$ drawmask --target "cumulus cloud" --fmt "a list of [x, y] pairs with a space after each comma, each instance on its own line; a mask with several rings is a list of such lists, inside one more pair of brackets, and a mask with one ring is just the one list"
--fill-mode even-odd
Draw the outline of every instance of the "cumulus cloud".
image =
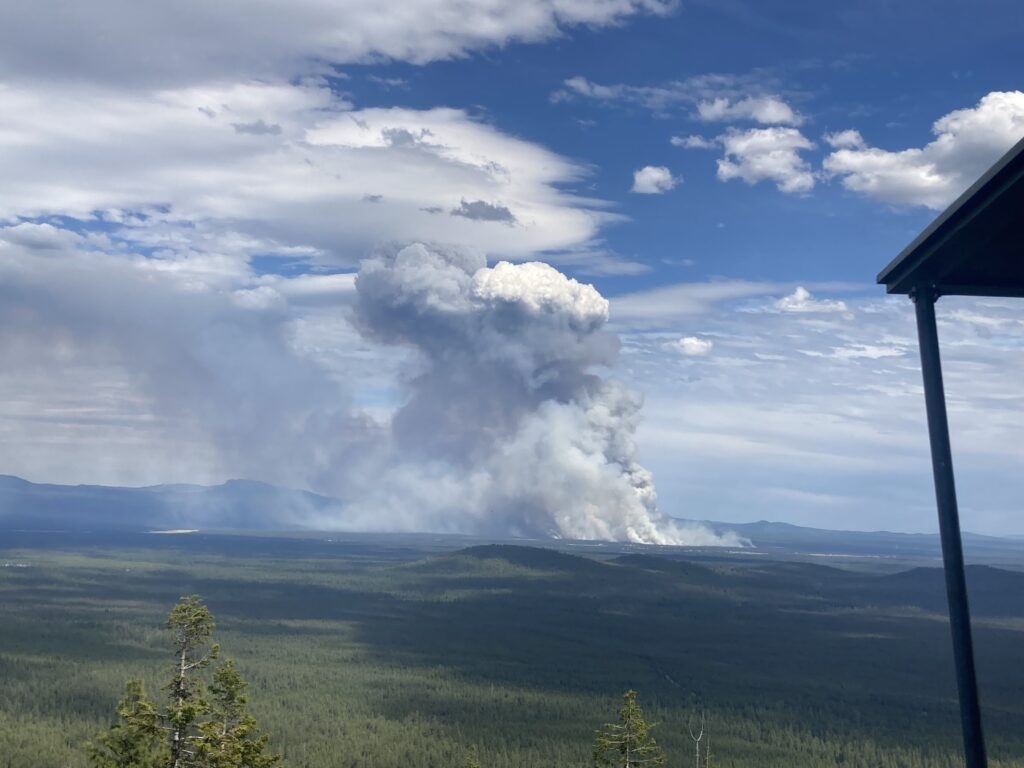
[[651, 475], [637, 462], [634, 438], [641, 402], [633, 393], [595, 371], [614, 362], [618, 340], [604, 330], [609, 303], [590, 286], [571, 280], [544, 263], [499, 263], [490, 269], [479, 254], [414, 245], [366, 260], [358, 276], [357, 322], [369, 338], [414, 349], [420, 363], [410, 380], [405, 402], [391, 422], [394, 457], [368, 498], [353, 509], [354, 514], [401, 521], [414, 514], [417, 521], [430, 520], [432, 528], [507, 534], [663, 543], [728, 543], [703, 529], [682, 529], [658, 511]]
[[666, 349], [677, 352], [686, 356], [706, 356], [713, 350], [713, 340], [692, 336], [685, 336], [678, 339], [668, 342], [664, 345]]
[[728, 122], [746, 120], [768, 125], [785, 125], [798, 126], [803, 122], [803, 118], [785, 102], [777, 96], [749, 96], [735, 100], [725, 97], [720, 97], [708, 100], [702, 100], [697, 103], [697, 117], [704, 121]]
[[[670, 139], [671, 145], [687, 149], [711, 149], [722, 146], [725, 154], [717, 163], [717, 177], [722, 181], [740, 179], [751, 185], [764, 180], [774, 182], [779, 190], [789, 193], [806, 193], [815, 186], [816, 176], [810, 164], [800, 153], [813, 148], [814, 144], [795, 127], [774, 126], [766, 128], [740, 129], [732, 126], [716, 138], [707, 138], [699, 135], [677, 136]], [[709, 114], [721, 114], [723, 119], [729, 119], [729, 101], [722, 100], [721, 109], [709, 107]], [[825, 136], [826, 141], [849, 141], [850, 137], [832, 134]]]
[[867, 145], [856, 131], [848, 130], [825, 138], [835, 149], [824, 161], [823, 166], [826, 172], [840, 179], [845, 188], [885, 202], [900, 205], [918, 205], [938, 210], [949, 204], [1005, 152], [1024, 136], [1024, 91], [991, 92], [983, 97], [976, 106], [954, 111], [938, 119], [931, 128], [936, 138], [923, 147], [891, 151]]
[[[565, 80], [562, 89], [553, 94], [554, 102], [583, 98], [605, 103], [638, 104], [658, 114], [668, 114], [671, 110], [684, 107], [692, 110], [692, 117], [700, 121], [733, 123], [754, 122], [766, 127], [742, 129], [733, 125], [714, 138], [697, 135], [674, 136], [669, 140], [673, 146], [689, 149], [711, 149], [722, 146], [725, 154], [718, 162], [717, 177], [723, 181], [740, 179], [751, 185], [764, 180], [774, 182], [781, 191], [789, 193], [806, 193], [814, 187], [816, 179], [809, 162], [799, 153], [813, 148], [814, 144], [798, 129], [805, 119], [779, 95], [763, 91], [764, 85], [754, 76], [703, 75], [658, 86], [603, 85], [579, 76]], [[637, 171], [633, 192], [657, 193], [665, 190], [655, 182], [671, 177], [667, 169], [648, 167]], [[838, 142], [844, 138], [836, 133]]]
[[764, 180], [773, 182], [779, 190], [788, 193], [806, 193], [815, 186], [815, 177], [808, 161], [800, 155], [800, 151], [812, 149], [814, 145], [796, 128], [771, 127], [745, 130], [731, 129], [718, 138], [724, 148], [724, 157], [718, 161], [717, 177], [724, 181], [739, 179], [751, 185]]
[[835, 149], [859, 149], [865, 147], [865, 142], [859, 131], [852, 129], [839, 131], [825, 134], [824, 138], [827, 144]]
[[398, 14], [389, 5], [361, 0], [343, 0], [327, 3], [316, 0], [268, 0], [240, 11], [236, 5], [187, 0], [168, 6], [157, 3], [138, 4], [123, 0], [100, 0], [87, 6], [51, 0], [28, 3], [4, 3], [0, 8], [0, 76], [22, 80], [44, 79], [117, 83], [128, 87], [151, 86], [164, 87], [254, 78], [275, 79], [303, 74], [333, 72], [331, 65], [396, 60], [418, 64], [453, 58], [513, 42], [537, 42], [555, 37], [578, 25], [597, 27], [619, 23], [635, 15], [670, 13], [676, 4], [670, 0], [527, 0], [513, 4], [473, 0], [456, 3], [445, 0], [407, 0]]
[[798, 313], [847, 312], [847, 306], [842, 300], [816, 299], [804, 286], [797, 286], [792, 293], [776, 301], [773, 306], [781, 312]]
[[634, 172], [631, 192], [642, 194], [661, 194], [671, 190], [680, 183], [680, 179], [674, 176], [668, 168], [663, 166], [646, 166]]

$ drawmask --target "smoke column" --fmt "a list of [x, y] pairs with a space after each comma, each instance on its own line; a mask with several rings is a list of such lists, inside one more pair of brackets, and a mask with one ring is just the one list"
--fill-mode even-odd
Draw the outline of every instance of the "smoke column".
[[665, 544], [739, 544], [735, 537], [722, 538], [701, 526], [682, 526], [659, 512], [651, 474], [637, 462], [634, 438], [641, 398], [598, 372], [614, 363], [619, 340], [605, 329], [610, 305], [592, 286], [580, 284], [545, 263], [499, 263], [488, 269], [484, 256], [415, 244], [365, 260], [357, 278], [356, 324], [366, 337], [381, 343], [411, 347], [418, 353], [418, 367], [407, 383], [407, 399], [392, 417], [388, 465], [348, 511], [364, 523], [387, 518], [391, 527], [474, 532], [483, 534], [613, 540]]

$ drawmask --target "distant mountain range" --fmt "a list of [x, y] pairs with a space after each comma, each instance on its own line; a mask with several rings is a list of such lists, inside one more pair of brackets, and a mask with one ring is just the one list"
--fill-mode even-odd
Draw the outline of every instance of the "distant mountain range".
[[[870, 532], [833, 530], [799, 526], [787, 523], [763, 521], [742, 524], [711, 521], [700, 521], [717, 532], [732, 531], [749, 539], [760, 549], [810, 554], [820, 554], [840, 557], [846, 555], [852, 556], [933, 557], [941, 553], [941, 542], [938, 533], [902, 533], [883, 531]], [[994, 555], [1000, 552], [1024, 553], [1024, 537], [1014, 536], [1000, 537], [964, 532], [962, 536], [966, 553]]]
[[[0, 475], [0, 530], [123, 531], [205, 530], [276, 531], [311, 529], [323, 525], [324, 518], [344, 519], [343, 503], [334, 498], [247, 480], [233, 480], [213, 486], [179, 484], [136, 487], [36, 484], [14, 476]], [[790, 553], [836, 557], [912, 557], [935, 558], [941, 551], [938, 534], [841, 531], [804, 527], [780, 522], [728, 523], [712, 521], [698, 521], [719, 532], [732, 531], [751, 541], [757, 549], [781, 554]], [[984, 555], [987, 561], [1006, 553], [1018, 560], [1024, 553], [1024, 537], [990, 537], [965, 532], [964, 539], [967, 554]]]
[[183, 484], [130, 487], [36, 484], [14, 476], [0, 475], [0, 529], [61, 530], [114, 530], [125, 531], [187, 529], [280, 530], [308, 527], [322, 514], [336, 511], [341, 505], [337, 500], [304, 491], [285, 489], [256, 481], [231, 480], [215, 487]]

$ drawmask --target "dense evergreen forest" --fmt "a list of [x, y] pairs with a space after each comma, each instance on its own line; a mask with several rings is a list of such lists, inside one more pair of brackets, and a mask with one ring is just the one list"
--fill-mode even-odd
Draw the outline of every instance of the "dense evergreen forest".
[[[803, 563], [692, 559], [661, 550], [593, 557], [525, 547], [485, 546], [450, 552], [433, 540], [313, 541], [216, 536], [102, 538], [7, 535], [0, 549], [0, 768], [82, 768], [87, 764], [84, 744], [110, 725], [126, 679], [141, 677], [152, 690], [168, 677], [166, 611], [184, 594], [201, 594], [217, 617], [217, 635], [248, 682], [252, 712], [290, 768], [413, 768], [462, 765], [472, 744], [483, 767], [592, 766], [595, 732], [621, 707], [623, 690], [637, 689], [669, 765], [691, 765], [695, 755], [688, 728], [698, 712], [707, 712], [707, 734], [718, 766], [795, 768], [824, 765], [877, 767], [956, 766], [959, 734], [940, 571], [919, 568], [893, 574], [860, 573]], [[969, 573], [977, 621], [976, 638], [992, 766], [1024, 765], [1024, 574], [983, 567]]]

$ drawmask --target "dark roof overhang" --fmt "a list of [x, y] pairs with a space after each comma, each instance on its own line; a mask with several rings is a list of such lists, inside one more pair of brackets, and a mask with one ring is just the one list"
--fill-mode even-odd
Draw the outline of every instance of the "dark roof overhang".
[[877, 276], [889, 294], [910, 294], [917, 285], [927, 285], [941, 295], [1005, 296], [1024, 297], [1024, 139], [1022, 139], [937, 218]]

